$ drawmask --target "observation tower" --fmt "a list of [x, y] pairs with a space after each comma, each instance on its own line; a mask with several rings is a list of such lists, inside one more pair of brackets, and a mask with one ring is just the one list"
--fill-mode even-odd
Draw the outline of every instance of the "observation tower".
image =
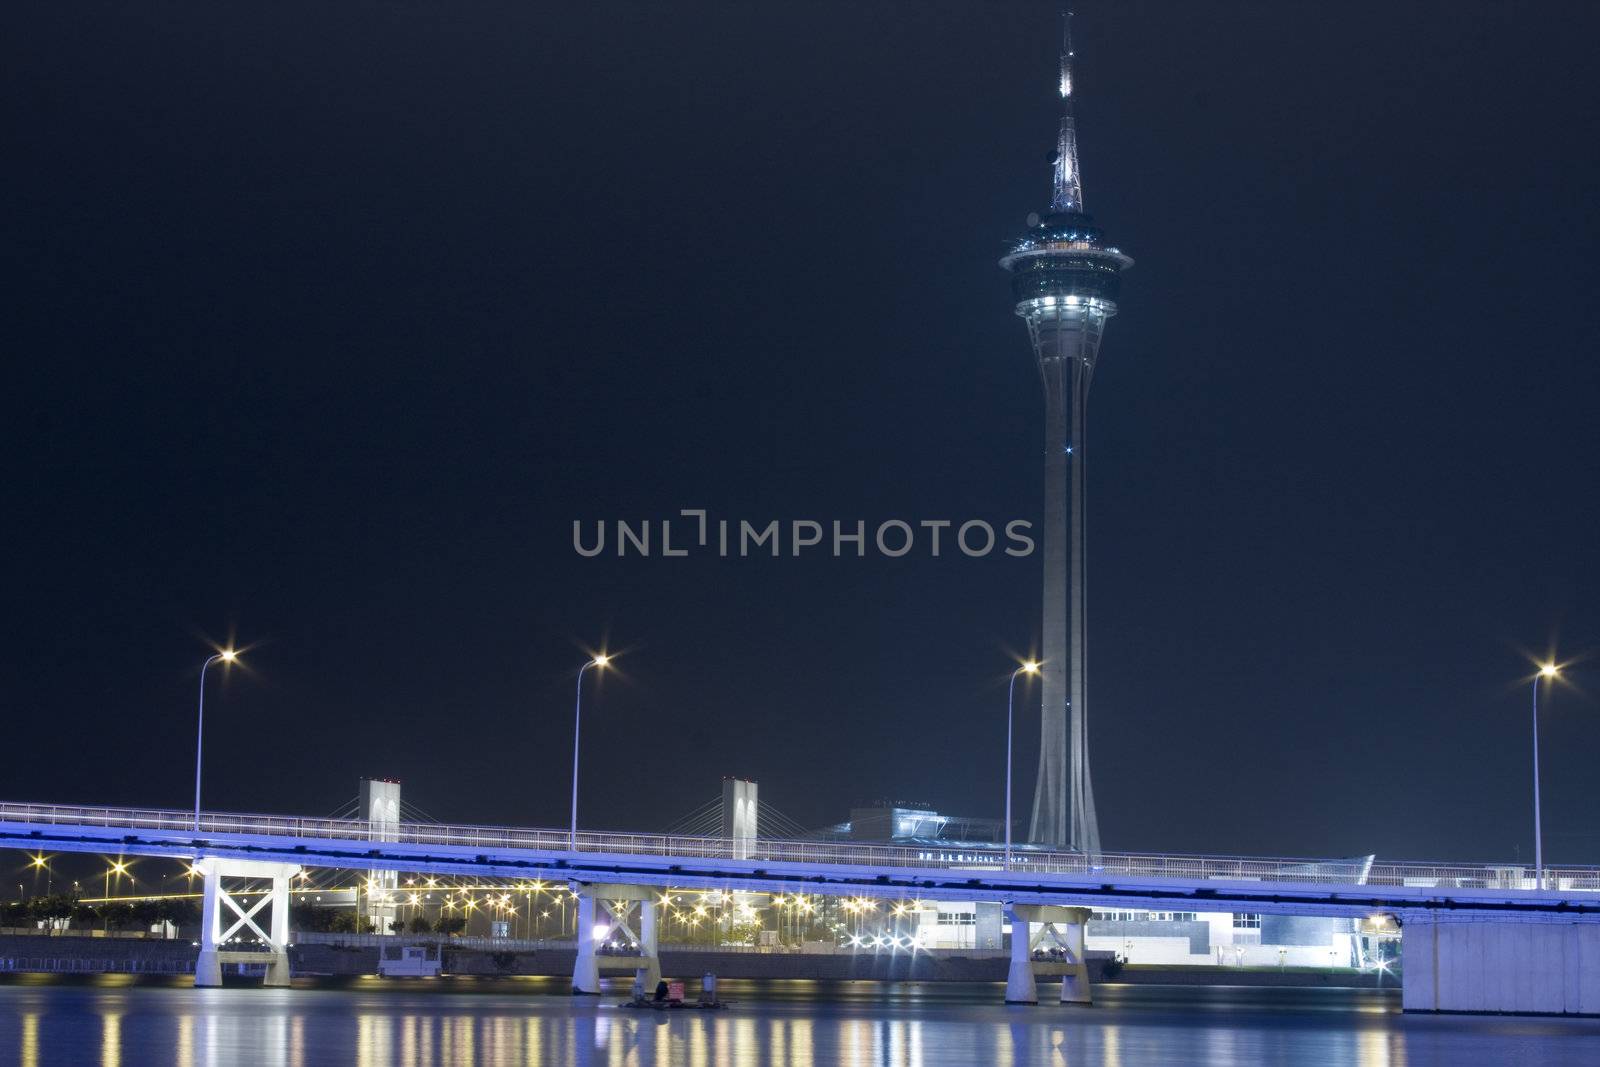
[[1042, 701], [1040, 758], [1029, 839], [1099, 855], [1100, 841], [1088, 760], [1087, 641], [1085, 562], [1085, 425], [1087, 396], [1105, 324], [1116, 313], [1121, 273], [1133, 265], [1132, 259], [1106, 244], [1102, 233], [1084, 209], [1073, 107], [1071, 16], [1065, 16], [1058, 86], [1062, 104], [1050, 210], [1045, 216], [1029, 215], [1028, 229], [999, 263], [1010, 272], [1016, 312], [1026, 324], [1043, 383], [1046, 410], [1043, 551]]

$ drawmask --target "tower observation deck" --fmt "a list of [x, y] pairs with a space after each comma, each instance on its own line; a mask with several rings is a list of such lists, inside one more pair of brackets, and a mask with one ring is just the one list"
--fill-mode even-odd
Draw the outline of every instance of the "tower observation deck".
[[1046, 410], [1044, 523], [1042, 532], [1043, 584], [1041, 739], [1038, 775], [1028, 838], [1098, 856], [1100, 840], [1088, 760], [1087, 644], [1084, 493], [1086, 400], [1105, 324], [1117, 311], [1121, 273], [1133, 265], [1132, 259], [1104, 242], [1103, 234], [1084, 211], [1073, 108], [1073, 56], [1069, 14], [1065, 21], [1060, 68], [1062, 106], [1051, 209], [1044, 217], [1030, 216], [1028, 229], [999, 263], [1010, 272], [1016, 312], [1026, 323], [1043, 384]]

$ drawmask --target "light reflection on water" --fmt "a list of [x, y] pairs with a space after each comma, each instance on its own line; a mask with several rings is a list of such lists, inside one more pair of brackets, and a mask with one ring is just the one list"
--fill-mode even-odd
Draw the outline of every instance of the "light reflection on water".
[[1367, 991], [1100, 987], [1098, 1007], [1005, 1007], [995, 986], [723, 981], [723, 991], [737, 1003], [727, 1011], [638, 1012], [618, 1007], [622, 989], [602, 998], [570, 999], [555, 980], [394, 984], [351, 983], [343, 987], [205, 990], [108, 978], [88, 983], [21, 978], [0, 985], [0, 1064], [132, 1067], [155, 1063], [199, 1067], [245, 1064], [290, 1067], [337, 1063], [376, 1067], [474, 1063], [592, 1067], [751, 1067], [767, 1064], [926, 1067], [1048, 1064], [1078, 1067], [1300, 1063], [1393, 1067], [1474, 1064], [1600, 1064], [1600, 1024], [1586, 1020], [1401, 1016], [1395, 996]]

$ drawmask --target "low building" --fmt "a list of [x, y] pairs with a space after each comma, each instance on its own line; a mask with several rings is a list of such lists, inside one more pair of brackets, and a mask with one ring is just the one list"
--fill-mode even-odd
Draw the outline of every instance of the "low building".
[[[1362, 920], [1309, 916], [1094, 909], [1085, 934], [1088, 951], [1114, 954], [1134, 964], [1215, 965], [1250, 967], [1335, 968], [1367, 967], [1385, 955], [1384, 941], [1397, 935], [1397, 931], [1368, 929]], [[927, 804], [887, 801], [851, 809], [850, 819], [815, 832], [824, 839], [896, 844], [921, 850], [927, 859], [978, 864], [993, 862], [994, 848], [1005, 839], [1003, 820], [943, 815]], [[914, 902], [865, 943], [910, 942], [923, 949], [1004, 951], [1010, 931], [999, 902]], [[1353, 880], [1362, 881], [1373, 860], [1370, 856], [1344, 860], [1308, 861], [1307, 868], [1348, 867]], [[1038, 850], [1038, 846], [1019, 842], [1012, 847], [1020, 856]]]

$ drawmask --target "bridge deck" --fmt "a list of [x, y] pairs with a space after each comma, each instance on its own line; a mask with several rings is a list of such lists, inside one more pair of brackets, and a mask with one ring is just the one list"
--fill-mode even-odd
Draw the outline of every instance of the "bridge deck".
[[1105, 853], [1093, 860], [1075, 852], [1017, 851], [1005, 870], [1003, 850], [767, 839], [735, 845], [724, 837], [584, 832], [571, 841], [567, 831], [404, 822], [381, 840], [360, 820], [205, 812], [196, 830], [193, 812], [0, 802], [0, 846], [187, 857], [203, 855], [280, 860], [315, 866], [668, 885], [963, 900], [979, 899], [1157, 909], [1351, 914], [1419, 908], [1558, 915], [1600, 919], [1600, 868], [1547, 868], [1544, 887], [1536, 887], [1529, 871], [1515, 864], [1379, 863], [1361, 860]]

